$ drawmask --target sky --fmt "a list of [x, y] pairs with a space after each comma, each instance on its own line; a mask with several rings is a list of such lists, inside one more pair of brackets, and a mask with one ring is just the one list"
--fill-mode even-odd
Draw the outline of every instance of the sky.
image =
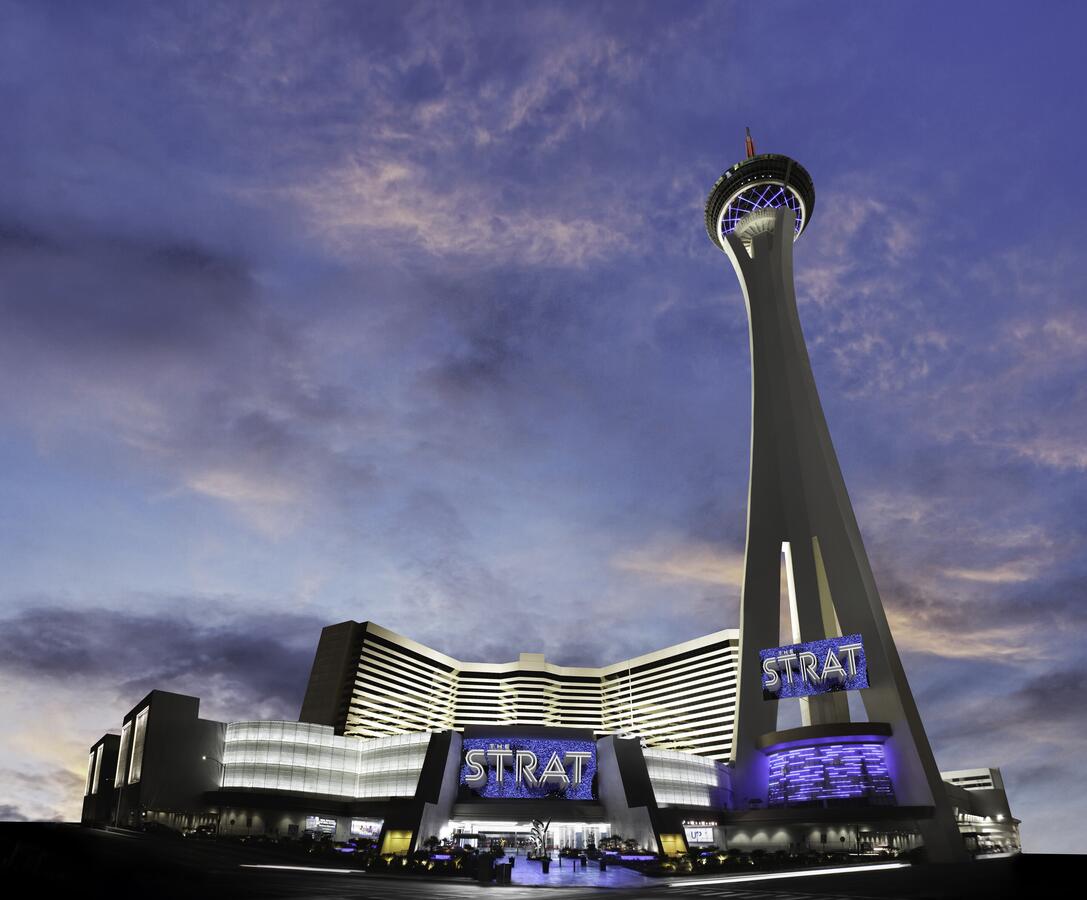
[[743, 156], [743, 128], [750, 125], [759, 151], [793, 155], [815, 179], [815, 215], [795, 249], [798, 302], [818, 387], [885, 606], [940, 768], [1000, 766], [1028, 851], [1084, 849], [1082, 748], [1087, 737], [1087, 337], [1083, 84], [1078, 62], [1087, 13], [1079, 3], [285, 3], [0, 3], [0, 749], [0, 819], [78, 819], [88, 747], [152, 687], [199, 695], [202, 715], [217, 719], [296, 718], [321, 626], [369, 619], [461, 659], [508, 661], [524, 650], [563, 664], [601, 665], [738, 624], [749, 448], [750, 364], [744, 303], [728, 260], [706, 239], [702, 207], [715, 178]]

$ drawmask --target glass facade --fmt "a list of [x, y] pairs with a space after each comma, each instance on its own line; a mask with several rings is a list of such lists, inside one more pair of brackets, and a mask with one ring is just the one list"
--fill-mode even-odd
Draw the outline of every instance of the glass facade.
[[646, 748], [643, 753], [656, 800], [660, 804], [710, 807], [722, 804], [725, 787], [727, 782], [725, 774], [717, 762], [703, 757], [674, 751]]
[[233, 722], [226, 727], [222, 788], [247, 788], [320, 794], [345, 798], [361, 799], [414, 796], [430, 738], [430, 733], [406, 734], [368, 740], [336, 735], [330, 726], [281, 721]]

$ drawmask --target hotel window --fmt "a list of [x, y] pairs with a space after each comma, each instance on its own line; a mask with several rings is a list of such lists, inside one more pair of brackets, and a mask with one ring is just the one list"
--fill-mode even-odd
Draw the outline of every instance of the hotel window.
[[98, 793], [102, 766], [105, 749], [105, 745], [100, 745], [97, 749], [91, 792], [92, 795]]
[[132, 759], [129, 778], [129, 783], [136, 783], [140, 781], [142, 770], [142, 760], [146, 735], [146, 729], [149, 707], [145, 707], [137, 716], [135, 723], [135, 729], [133, 738]]
[[92, 790], [93, 779], [97, 754], [96, 750], [92, 750], [89, 755], [87, 776], [85, 788], [85, 795], [91, 794]]
[[132, 721], [123, 724], [115, 777], [115, 785], [119, 788], [126, 783], [127, 767]]

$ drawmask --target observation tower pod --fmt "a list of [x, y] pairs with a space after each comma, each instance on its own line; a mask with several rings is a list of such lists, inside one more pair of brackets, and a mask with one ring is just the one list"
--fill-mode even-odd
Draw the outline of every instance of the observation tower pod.
[[[748, 135], [748, 158], [728, 169], [714, 184], [705, 206], [705, 224], [711, 241], [728, 256], [740, 283], [748, 313], [752, 371], [752, 429], [746, 548], [741, 601], [739, 679], [733, 752], [736, 819], [757, 828], [772, 824], [826, 822], [813, 816], [812, 806], [834, 807], [835, 822], [854, 813], [862, 821], [907, 820], [915, 823], [932, 861], [965, 859], [966, 852], [884, 612], [820, 403], [797, 310], [793, 278], [793, 245], [809, 227], [815, 206], [814, 184], [804, 167], [785, 155], [757, 154]], [[782, 562], [786, 573], [793, 645], [779, 647]], [[777, 731], [778, 705], [794, 697], [801, 705], [803, 727]], [[857, 689], [869, 721], [851, 722], [846, 692]]]

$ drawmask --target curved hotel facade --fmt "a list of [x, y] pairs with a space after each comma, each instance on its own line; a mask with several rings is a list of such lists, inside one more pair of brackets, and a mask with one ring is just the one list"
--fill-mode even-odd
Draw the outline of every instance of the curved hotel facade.
[[[793, 244], [810, 225], [816, 202], [813, 181], [797, 161], [777, 154], [756, 155], [749, 137], [748, 156], [717, 179], [705, 206], [708, 237], [730, 262], [747, 306], [753, 374], [750, 488], [739, 630], [726, 630], [600, 668], [556, 666], [533, 652], [500, 664], [461, 661], [369, 622], [344, 622], [322, 630], [298, 722], [215, 722], [198, 717], [198, 699], [154, 690], [124, 717], [119, 734], [107, 734], [90, 749], [83, 820], [124, 824], [151, 817], [175, 824], [215, 823], [221, 833], [369, 835], [388, 853], [415, 850], [433, 834], [465, 842], [516, 838], [535, 819], [550, 820], [555, 843], [583, 848], [604, 835], [621, 836], [660, 853], [676, 853], [695, 846], [895, 850], [923, 843], [932, 861], [959, 859], [969, 851], [1018, 848], [1018, 834], [997, 769], [939, 771], [887, 621], [821, 407], [805, 345], [793, 287]], [[791, 643], [780, 647], [782, 570], [786, 575]], [[799, 711], [800, 727], [780, 728], [779, 712], [789, 704]]]
[[346, 622], [323, 629], [300, 719], [332, 726], [340, 734], [367, 737], [492, 726], [561, 727], [588, 730], [595, 736], [637, 734], [647, 746], [696, 754], [725, 763], [731, 756], [737, 680], [738, 630], [723, 630], [679, 645], [599, 668], [563, 667], [546, 662], [542, 654], [522, 653], [516, 662], [494, 664], [459, 661], [372, 623]]

